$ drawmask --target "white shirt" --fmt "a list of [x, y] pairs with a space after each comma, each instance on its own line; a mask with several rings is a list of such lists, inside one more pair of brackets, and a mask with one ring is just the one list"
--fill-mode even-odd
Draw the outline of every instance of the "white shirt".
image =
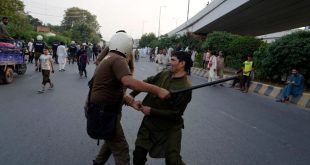
[[59, 45], [57, 48], [57, 53], [58, 57], [67, 57], [67, 53], [66, 49], [64, 45]]
[[50, 55], [46, 55], [42, 54], [39, 58], [41, 66], [41, 69], [44, 70], [51, 70], [51, 64], [52, 56]]
[[33, 47], [33, 43], [32, 42], [28, 42], [28, 51], [31, 52], [31, 51], [34, 52]]
[[161, 63], [166, 66], [167, 65], [168, 65], [170, 61], [170, 57], [166, 54], [167, 55], [161, 55]]

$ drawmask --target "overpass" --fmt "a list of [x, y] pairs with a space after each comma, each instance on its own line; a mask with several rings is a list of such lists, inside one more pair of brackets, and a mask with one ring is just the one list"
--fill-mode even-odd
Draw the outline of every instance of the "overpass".
[[242, 35], [251, 35], [255, 36], [277, 32], [310, 25], [310, 0], [215, 0], [198, 13], [186, 22], [168, 33], [169, 36], [176, 34], [181, 35], [187, 32], [192, 32], [196, 34], [200, 34], [205, 35], [213, 31], [225, 31]]

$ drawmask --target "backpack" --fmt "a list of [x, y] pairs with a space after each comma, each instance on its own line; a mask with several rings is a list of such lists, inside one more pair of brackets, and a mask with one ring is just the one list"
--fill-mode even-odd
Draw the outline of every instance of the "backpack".
[[99, 145], [99, 140], [111, 140], [115, 136], [117, 120], [119, 112], [120, 111], [116, 111], [116, 108], [121, 109], [122, 104], [112, 105], [102, 105], [94, 104], [90, 102], [91, 91], [93, 86], [93, 77], [88, 83], [90, 90], [89, 88], [87, 107], [86, 115], [87, 123], [87, 132], [90, 137], [94, 139], [98, 140], [97, 145]]

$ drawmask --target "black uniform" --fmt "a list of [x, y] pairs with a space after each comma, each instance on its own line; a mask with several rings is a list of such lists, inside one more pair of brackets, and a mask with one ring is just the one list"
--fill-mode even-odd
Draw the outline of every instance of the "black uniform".
[[37, 66], [37, 62], [39, 58], [41, 55], [42, 53], [43, 55], [43, 50], [46, 44], [42, 41], [37, 41], [34, 43], [34, 47], [35, 53], [34, 51], [35, 62], [35, 66]]
[[53, 55], [53, 59], [54, 59], [56, 64], [58, 64], [57, 52], [56, 54], [57, 51], [57, 47], [59, 46], [59, 43], [58, 42], [54, 42], [52, 45]]
[[69, 65], [71, 60], [73, 65], [76, 57], [77, 49], [76, 45], [70, 45], [68, 49], [69, 49]]

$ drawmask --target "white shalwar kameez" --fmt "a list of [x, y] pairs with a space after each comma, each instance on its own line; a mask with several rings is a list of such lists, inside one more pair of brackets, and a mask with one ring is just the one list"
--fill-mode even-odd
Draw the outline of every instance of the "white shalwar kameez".
[[214, 55], [213, 54], [210, 58], [208, 66], [209, 68], [209, 73], [208, 82], [211, 82], [217, 80], [217, 70], [216, 72], [217, 66], [217, 57]]
[[57, 52], [59, 67], [59, 71], [63, 71], [65, 67], [66, 63], [66, 59], [68, 55], [66, 49], [64, 45], [59, 45], [57, 48]]

